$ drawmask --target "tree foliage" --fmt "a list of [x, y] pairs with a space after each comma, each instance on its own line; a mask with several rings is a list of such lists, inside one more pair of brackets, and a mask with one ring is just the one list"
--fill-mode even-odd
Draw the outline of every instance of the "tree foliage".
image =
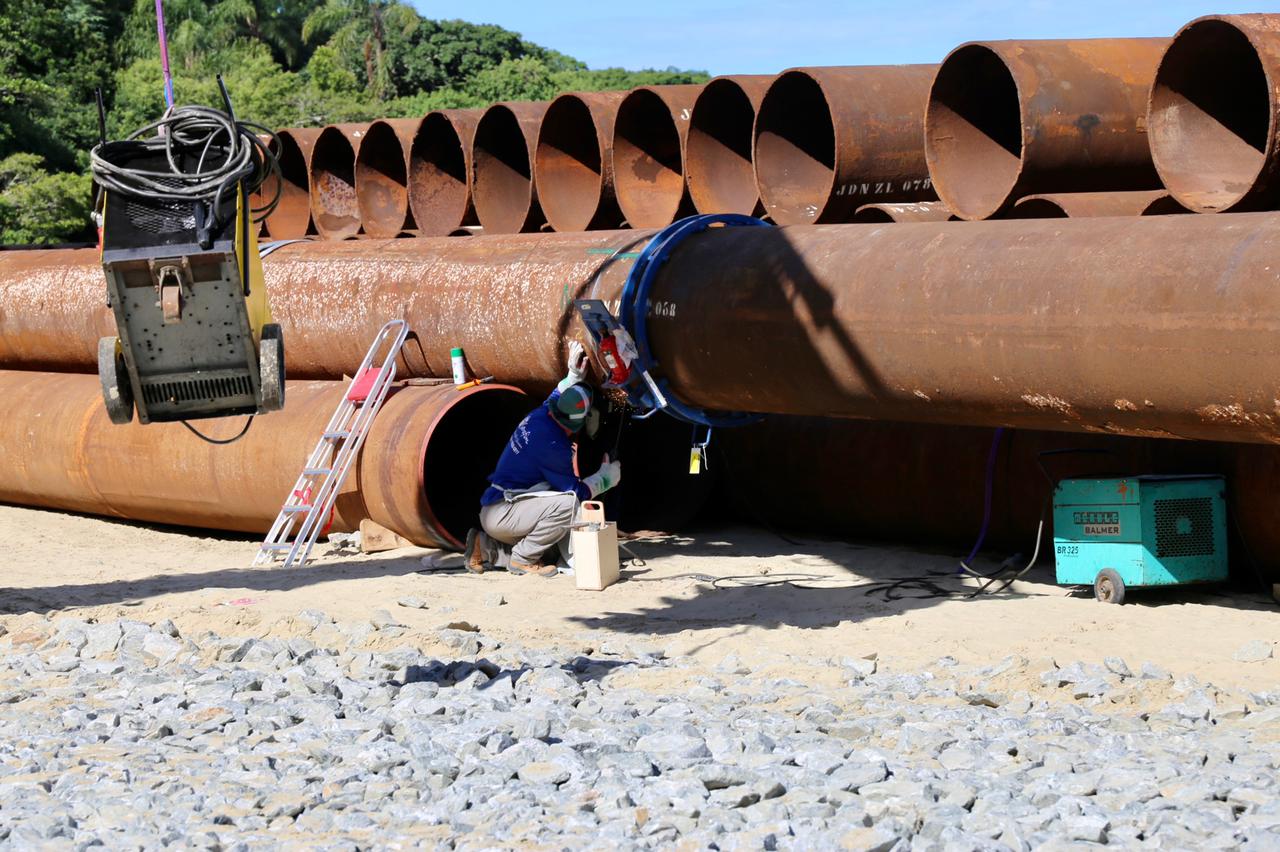
[[[477, 107], [504, 100], [544, 100], [568, 90], [626, 89], [636, 85], [697, 82], [708, 78], [702, 72], [593, 70], [571, 57], [526, 41], [518, 34], [493, 25], [421, 18], [404, 0], [165, 0], [169, 53], [178, 103], [220, 104], [215, 76], [223, 75], [239, 116], [270, 127], [309, 126], [386, 117], [420, 116], [433, 109]], [[0, 0], [0, 242], [52, 242], [83, 238], [88, 232], [88, 151], [99, 138], [93, 92], [101, 88], [109, 110], [108, 133], [115, 139], [159, 118], [165, 108], [153, 0]]]

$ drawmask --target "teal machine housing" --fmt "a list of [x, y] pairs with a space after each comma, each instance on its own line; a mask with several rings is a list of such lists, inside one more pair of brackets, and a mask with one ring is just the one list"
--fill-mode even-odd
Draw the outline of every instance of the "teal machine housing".
[[1142, 476], [1123, 478], [1076, 478], [1059, 481], [1053, 496], [1054, 552], [1058, 584], [1093, 585], [1098, 601], [1123, 603], [1126, 588], [1223, 581], [1228, 577], [1225, 486], [1222, 476]]

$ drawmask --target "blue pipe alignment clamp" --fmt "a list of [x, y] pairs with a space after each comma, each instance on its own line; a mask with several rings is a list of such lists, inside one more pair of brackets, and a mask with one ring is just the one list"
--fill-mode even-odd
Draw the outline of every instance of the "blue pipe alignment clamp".
[[[759, 421], [762, 415], [740, 412], [712, 412], [685, 403], [674, 396], [666, 379], [653, 375], [656, 365], [650, 345], [647, 328], [650, 293], [660, 267], [682, 241], [715, 225], [727, 227], [772, 227], [769, 223], [754, 217], [737, 214], [707, 214], [684, 218], [663, 229], [653, 236], [637, 256], [623, 287], [616, 318], [609, 312], [603, 301], [595, 299], [576, 300], [575, 306], [599, 349], [601, 339], [621, 328], [635, 345], [635, 357], [629, 365], [630, 372], [625, 384], [615, 385], [626, 392], [629, 403], [640, 412], [636, 419], [645, 419], [660, 410], [694, 426], [693, 454], [700, 460], [714, 428], [740, 426]], [[705, 437], [698, 438], [699, 429], [705, 429]]]

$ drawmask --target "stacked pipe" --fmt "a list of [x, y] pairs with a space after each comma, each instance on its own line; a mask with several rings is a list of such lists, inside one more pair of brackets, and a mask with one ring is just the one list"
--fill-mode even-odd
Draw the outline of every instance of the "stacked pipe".
[[[563, 373], [565, 339], [578, 334], [571, 300], [585, 295], [616, 303], [636, 254], [656, 229], [686, 211], [763, 213], [787, 228], [714, 230], [689, 238], [662, 264], [650, 293], [649, 342], [672, 396], [699, 408], [938, 424], [915, 432], [926, 456], [960, 434], [941, 426], [1002, 427], [1140, 438], [1153, 448], [1141, 461], [1176, 458], [1181, 466], [1216, 441], [1215, 466], [1251, 484], [1244, 527], [1271, 515], [1280, 427], [1274, 389], [1280, 366], [1272, 343], [1280, 318], [1270, 272], [1280, 260], [1280, 222], [1271, 211], [1280, 192], [1273, 138], [1277, 95], [1265, 84], [1278, 55], [1273, 16], [1225, 16], [1193, 21], [1173, 39], [970, 43], [936, 66], [798, 68], [771, 78], [721, 77], [704, 87], [653, 87], [626, 93], [573, 93], [546, 104], [498, 104], [481, 113], [443, 112], [413, 119], [282, 135], [284, 206], [266, 225], [272, 237], [307, 234], [364, 240], [288, 246], [265, 263], [275, 318], [285, 327], [290, 376], [336, 380], [357, 366], [367, 341], [387, 317], [405, 317], [415, 332], [402, 358], [402, 374], [427, 379], [449, 376], [449, 348], [464, 344], [473, 370], [534, 393], [545, 390]], [[7, 253], [0, 271], [0, 365], [9, 370], [93, 371], [97, 338], [113, 332], [94, 253]], [[896, 487], [923, 490], [935, 475], [925, 465]], [[783, 424], [770, 433], [774, 445], [805, 429]], [[478, 229], [485, 235], [462, 241], [425, 238]], [[30, 399], [11, 417], [39, 416], [40, 400]], [[758, 465], [766, 490], [785, 477]], [[283, 432], [286, 420], [263, 419], [258, 429]], [[1232, 212], [1231, 217], [1156, 215], [1183, 212]], [[868, 445], [893, 443], [867, 426]], [[847, 519], [870, 517], [863, 508], [844, 506]]]

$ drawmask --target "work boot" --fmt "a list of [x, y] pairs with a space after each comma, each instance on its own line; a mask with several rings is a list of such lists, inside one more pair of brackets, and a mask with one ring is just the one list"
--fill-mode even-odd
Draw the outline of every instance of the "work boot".
[[556, 565], [547, 565], [539, 563], [523, 563], [513, 557], [510, 561], [509, 568], [510, 572], [518, 575], [531, 574], [547, 578], [555, 577], [558, 572]]
[[483, 574], [488, 567], [488, 556], [490, 549], [488, 537], [483, 531], [473, 528], [468, 532], [464, 554], [464, 563], [467, 570], [475, 574]]

